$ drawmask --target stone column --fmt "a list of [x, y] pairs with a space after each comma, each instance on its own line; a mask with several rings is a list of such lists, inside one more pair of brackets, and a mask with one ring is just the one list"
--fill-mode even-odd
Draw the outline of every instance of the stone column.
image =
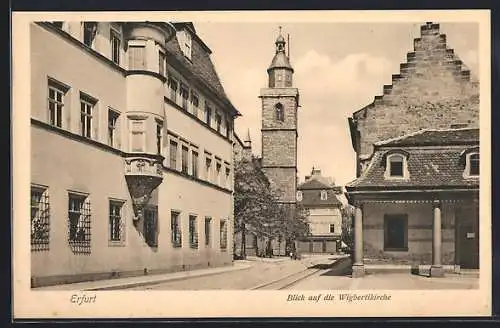
[[363, 227], [362, 223], [363, 219], [362, 204], [356, 204], [355, 212], [354, 229], [354, 263], [352, 267], [352, 277], [354, 278], [363, 277], [365, 273], [363, 259]]
[[444, 277], [444, 272], [441, 261], [442, 253], [441, 251], [442, 247], [442, 242], [441, 219], [441, 204], [439, 201], [435, 201], [433, 205], [433, 240], [432, 259], [432, 263], [430, 271], [430, 277]]

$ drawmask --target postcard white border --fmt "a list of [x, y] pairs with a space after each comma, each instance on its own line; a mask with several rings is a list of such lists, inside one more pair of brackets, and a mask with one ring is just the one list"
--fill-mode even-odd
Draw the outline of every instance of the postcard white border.
[[[67, 13], [45, 12], [16, 12], [12, 13], [13, 103], [12, 116], [13, 138], [13, 310], [14, 318], [129, 318], [140, 317], [163, 318], [196, 317], [305, 317], [318, 317], [451, 316], [476, 316], [491, 315], [491, 196], [490, 107], [491, 56], [490, 33], [490, 10], [463, 10], [443, 11], [433, 10], [429, 11], [289, 11], [205, 12], [75, 12]], [[149, 20], [154, 21], [235, 22], [337, 22], [411, 22], [420, 23], [428, 21], [447, 22], [475, 22], [479, 24], [480, 92], [481, 116], [480, 141], [481, 145], [480, 236], [480, 288], [475, 290], [427, 290], [371, 291], [380, 294], [386, 293], [391, 295], [391, 302], [362, 301], [349, 303], [339, 302], [286, 302], [288, 291], [159, 291], [135, 292], [129, 291], [97, 292], [96, 303], [78, 306], [69, 301], [74, 292], [68, 291], [31, 291], [30, 286], [30, 246], [28, 227], [30, 172], [30, 53], [29, 22], [37, 20], [72, 20], [110, 21], [114, 20], [131, 21]], [[309, 291], [303, 293], [310, 295], [332, 293], [332, 291]], [[369, 291], [347, 291], [361, 294]]]

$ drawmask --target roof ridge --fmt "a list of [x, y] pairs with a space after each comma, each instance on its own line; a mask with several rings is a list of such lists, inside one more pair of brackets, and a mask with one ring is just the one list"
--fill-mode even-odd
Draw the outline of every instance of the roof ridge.
[[375, 146], [379, 146], [387, 144], [396, 141], [403, 140], [407, 138], [415, 136], [420, 135], [426, 132], [449, 132], [456, 131], [475, 130], [479, 130], [479, 128], [475, 127], [464, 127], [462, 128], [441, 128], [443, 129], [435, 128], [426, 128], [397, 137], [385, 139], [374, 143]]

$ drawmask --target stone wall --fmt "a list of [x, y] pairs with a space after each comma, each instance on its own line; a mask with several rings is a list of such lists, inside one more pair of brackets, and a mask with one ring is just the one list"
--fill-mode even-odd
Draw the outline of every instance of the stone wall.
[[392, 84], [383, 86], [383, 94], [375, 97], [374, 102], [353, 114], [360, 136], [357, 152], [361, 159], [372, 154], [374, 142], [407, 134], [425, 128], [449, 128], [456, 123], [463, 127], [468, 126], [479, 127], [479, 86], [477, 81], [471, 77], [470, 71], [463, 64], [453, 50], [448, 48], [446, 42], [446, 35], [440, 33], [438, 24], [429, 24], [421, 25], [421, 37], [414, 40], [414, 51], [407, 54], [407, 62], [400, 65], [400, 73], [392, 76]]

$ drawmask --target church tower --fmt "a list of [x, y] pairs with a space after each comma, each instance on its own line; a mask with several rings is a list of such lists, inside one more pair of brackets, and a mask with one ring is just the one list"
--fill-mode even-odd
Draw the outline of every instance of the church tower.
[[261, 89], [260, 96], [262, 100], [262, 168], [273, 186], [280, 192], [280, 202], [287, 204], [296, 204], [297, 173], [297, 141], [298, 137], [297, 128], [297, 111], [299, 104], [299, 94], [298, 89], [293, 87], [293, 69], [289, 60], [289, 55], [285, 49], [286, 42], [281, 33], [281, 28], [275, 44], [275, 55], [268, 69], [268, 87]]

